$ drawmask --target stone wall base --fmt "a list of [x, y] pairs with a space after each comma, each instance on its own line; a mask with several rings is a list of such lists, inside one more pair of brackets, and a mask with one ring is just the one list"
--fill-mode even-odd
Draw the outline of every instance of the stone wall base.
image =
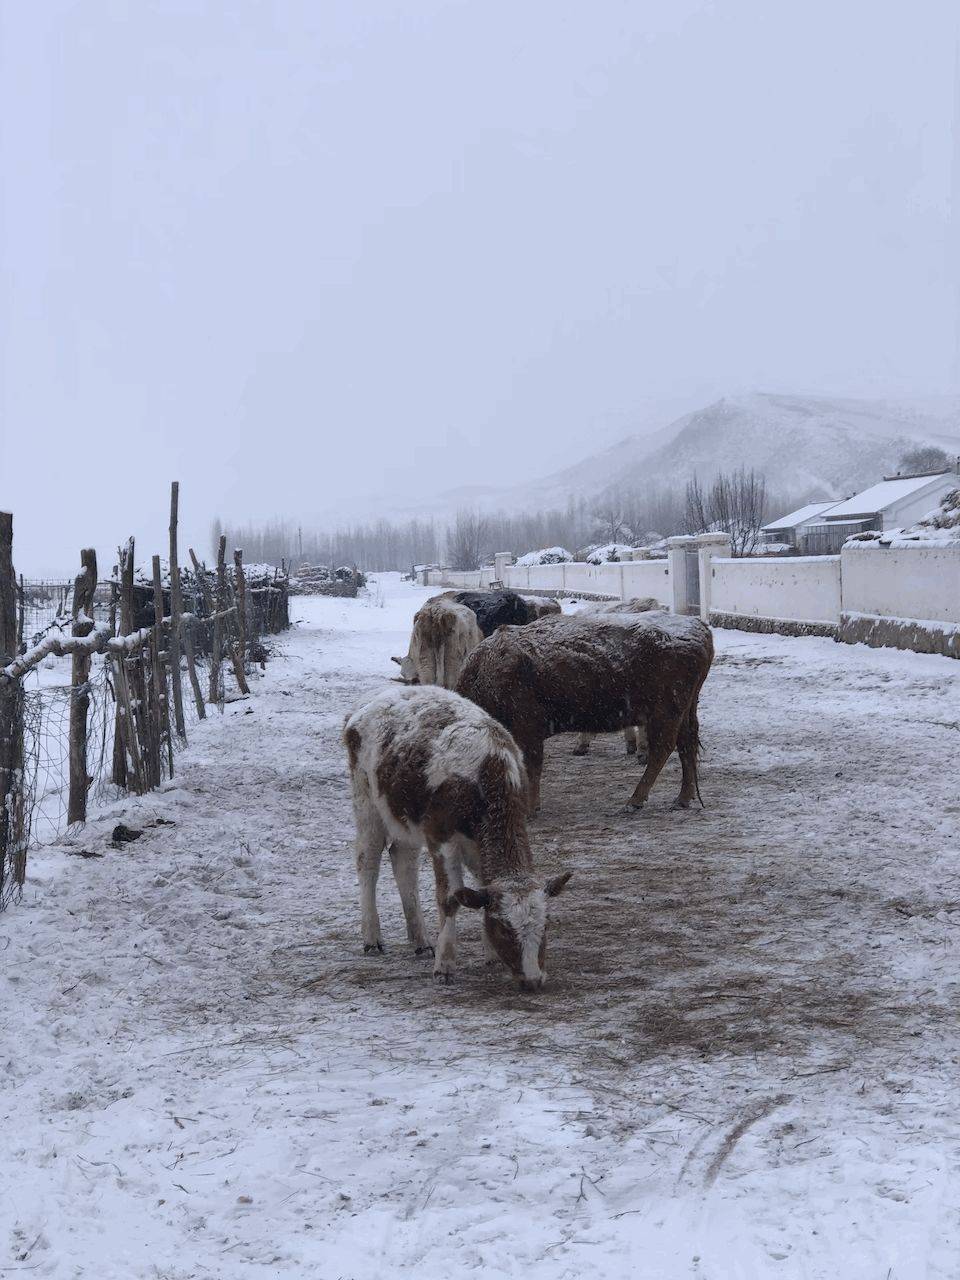
[[857, 613], [841, 613], [838, 640], [847, 643], [862, 643], [872, 647], [891, 647], [923, 653], [937, 654], [960, 659], [960, 626], [954, 624]]
[[838, 628], [836, 624], [824, 622], [809, 622], [786, 619], [762, 617], [711, 611], [709, 619], [711, 626], [765, 634], [775, 633], [792, 636], [819, 636], [838, 639]]

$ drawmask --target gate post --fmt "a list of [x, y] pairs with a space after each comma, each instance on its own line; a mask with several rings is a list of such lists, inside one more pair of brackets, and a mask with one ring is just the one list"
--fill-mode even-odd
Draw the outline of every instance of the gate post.
[[709, 623], [711, 605], [712, 557], [730, 557], [732, 549], [731, 536], [725, 532], [699, 534], [696, 539], [699, 562], [699, 578], [700, 590], [699, 611], [702, 621]]
[[671, 611], [677, 614], [686, 614], [697, 602], [691, 599], [687, 579], [687, 562], [688, 548], [693, 549], [696, 544], [696, 537], [681, 535], [667, 538], [667, 555], [669, 567], [671, 602]]

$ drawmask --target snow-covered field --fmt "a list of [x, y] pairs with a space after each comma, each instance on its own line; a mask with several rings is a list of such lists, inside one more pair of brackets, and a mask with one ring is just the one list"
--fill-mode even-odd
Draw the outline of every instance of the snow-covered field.
[[[704, 810], [671, 812], [679, 772], [672, 761], [642, 815], [622, 812], [637, 771], [613, 736], [575, 760], [568, 737], [550, 743], [533, 849], [545, 873], [574, 867], [574, 881], [554, 909], [548, 991], [528, 998], [483, 964], [476, 918], [464, 921], [458, 984], [436, 989], [429, 961], [411, 955], [388, 867], [380, 883], [387, 956], [361, 955], [348, 793], [339, 730], [346, 709], [393, 675], [415, 608], [429, 594], [384, 575], [366, 600], [300, 599], [292, 603], [302, 624], [285, 640], [254, 695], [194, 728], [174, 785], [161, 794], [116, 805], [61, 846], [33, 855], [24, 903], [0, 916], [3, 1046], [0, 1272], [60, 1277], [314, 1277], [325, 1280], [498, 1276], [729, 1280], [917, 1280], [960, 1275], [960, 1132], [955, 1095], [960, 1064], [960, 803], [956, 779], [960, 662], [804, 639], [717, 632], [718, 660], [702, 696]], [[107, 842], [118, 819], [147, 831], [120, 851]]]

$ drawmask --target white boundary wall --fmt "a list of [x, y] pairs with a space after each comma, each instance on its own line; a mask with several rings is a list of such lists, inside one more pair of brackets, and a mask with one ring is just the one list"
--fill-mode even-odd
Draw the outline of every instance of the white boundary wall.
[[839, 624], [841, 608], [841, 557], [829, 556], [777, 558], [713, 558], [709, 561], [711, 574], [709, 602], [711, 613], [783, 620], [800, 623]]
[[851, 543], [843, 549], [843, 610], [847, 612], [960, 624], [960, 545], [919, 545], [887, 548], [861, 543]]
[[[854, 642], [890, 645], [960, 655], [960, 543], [882, 546], [875, 542], [853, 542], [844, 547], [841, 556], [733, 558], [712, 553], [719, 535], [703, 535], [695, 539], [676, 539], [684, 544], [671, 561], [655, 560], [590, 565], [581, 563], [502, 568], [503, 585], [526, 592], [564, 593], [620, 599], [651, 596], [675, 611], [686, 611], [688, 554], [699, 558], [700, 615], [717, 625], [800, 634], [815, 632]], [[427, 576], [428, 585], [486, 589], [495, 578], [493, 568], [469, 573], [431, 571]]]
[[593, 565], [584, 563], [572, 563], [523, 567], [511, 566], [505, 570], [503, 585], [516, 590], [580, 593], [622, 599], [651, 596], [670, 608], [672, 604], [669, 568], [665, 559]]

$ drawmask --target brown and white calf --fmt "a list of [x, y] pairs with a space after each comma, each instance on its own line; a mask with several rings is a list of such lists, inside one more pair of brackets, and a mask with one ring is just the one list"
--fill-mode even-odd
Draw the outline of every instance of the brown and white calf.
[[467, 658], [457, 690], [490, 714], [510, 731], [523, 753], [530, 780], [530, 809], [538, 811], [544, 740], [562, 732], [609, 733], [642, 723], [646, 726], [647, 765], [628, 803], [635, 808], [642, 807], [670, 754], [677, 748], [682, 768], [682, 784], [675, 806], [687, 808], [697, 793], [698, 697], [714, 656], [711, 630], [697, 618], [654, 613], [548, 617], [524, 627], [504, 627], [484, 642]]
[[[356, 826], [356, 845], [364, 952], [384, 950], [376, 904], [376, 887], [383, 850], [388, 847], [410, 937], [418, 954], [430, 951], [419, 899], [417, 858], [425, 845], [433, 861], [440, 926], [433, 971], [439, 980], [450, 981], [455, 964], [456, 916], [459, 906], [483, 910], [484, 937], [488, 955], [499, 957], [525, 991], [540, 989], [545, 979], [547, 899], [560, 893], [573, 873], [562, 874], [544, 884], [535, 877], [526, 826], [526, 776], [520, 751], [508, 732], [475, 704], [433, 685], [386, 689], [346, 720], [342, 738], [348, 751]], [[463, 886], [464, 864], [478, 881], [477, 889]]]
[[[666, 608], [653, 597], [630, 598], [626, 601], [588, 602], [579, 609], [577, 614], [641, 613], [654, 611], [667, 612]], [[645, 727], [641, 724], [624, 728], [623, 733], [626, 754], [641, 754], [641, 743], [646, 750]], [[580, 757], [589, 753], [594, 734], [581, 733], [572, 754]]]
[[448, 596], [436, 596], [425, 602], [415, 615], [408, 655], [392, 659], [400, 665], [400, 676], [405, 682], [440, 686], [447, 689], [454, 689], [466, 657], [479, 645], [483, 637], [474, 612]]

